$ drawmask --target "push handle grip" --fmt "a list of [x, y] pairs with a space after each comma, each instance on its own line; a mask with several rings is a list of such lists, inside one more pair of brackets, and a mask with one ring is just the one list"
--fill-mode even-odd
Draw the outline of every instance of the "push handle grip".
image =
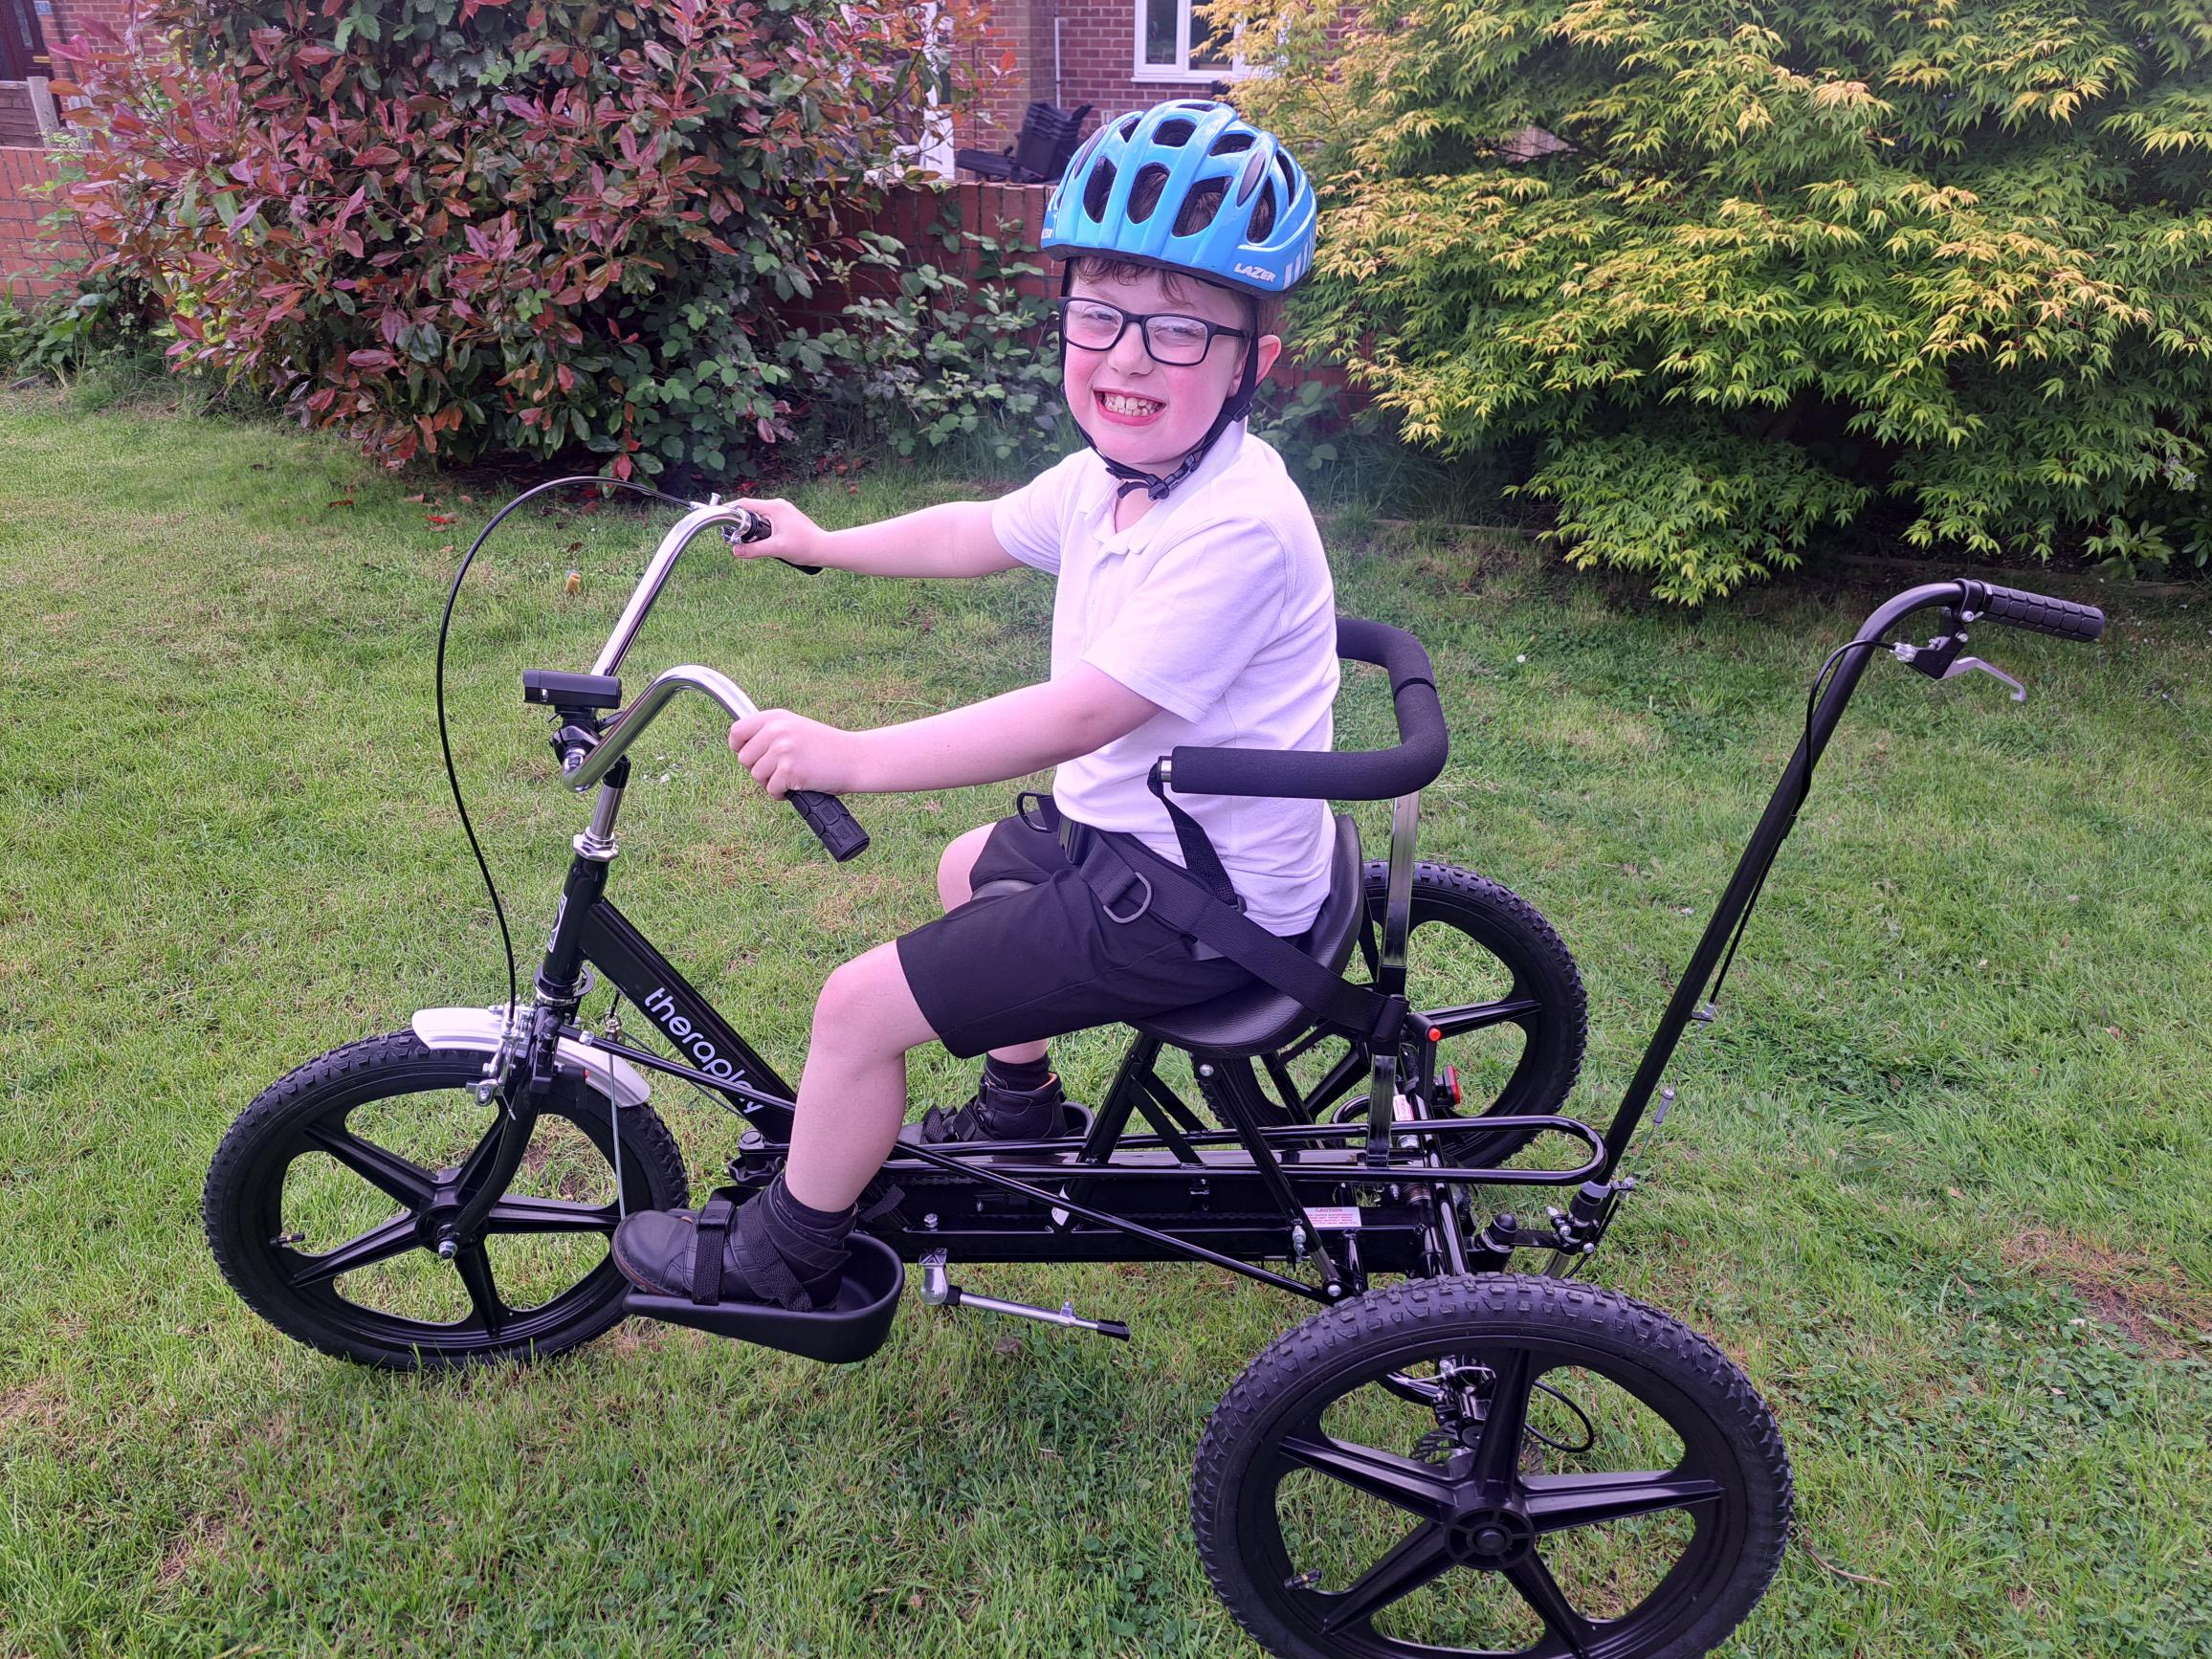
[[1964, 606], [2001, 623], [2067, 639], [2093, 641], [2101, 636], [2107, 618], [2100, 608], [1995, 585], [1964, 581]]
[[815, 791], [793, 790], [785, 797], [837, 862], [848, 861], [867, 849], [870, 843], [869, 835], [836, 795]]

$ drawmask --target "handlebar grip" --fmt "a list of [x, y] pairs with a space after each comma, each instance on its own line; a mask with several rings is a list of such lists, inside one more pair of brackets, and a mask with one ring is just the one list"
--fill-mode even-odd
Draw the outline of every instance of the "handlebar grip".
[[815, 791], [794, 790], [785, 797], [837, 862], [848, 861], [867, 849], [870, 843], [869, 835], [836, 795]]
[[2101, 636], [2107, 619], [2100, 608], [2004, 586], [1970, 581], [1964, 583], [1966, 607], [2005, 625], [2073, 640], [2093, 641]]
[[[770, 539], [773, 533], [773, 523], [767, 518], [749, 509], [739, 509], [744, 513], [746, 521], [742, 527], [737, 529], [734, 538], [735, 542], [748, 544], [763, 542]], [[811, 575], [820, 574], [824, 566], [804, 564], [777, 556], [780, 563], [803, 573]]]

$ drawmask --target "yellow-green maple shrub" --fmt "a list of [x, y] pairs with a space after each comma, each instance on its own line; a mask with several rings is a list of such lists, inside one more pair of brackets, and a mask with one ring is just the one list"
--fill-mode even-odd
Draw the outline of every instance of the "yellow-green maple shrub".
[[1347, 30], [1336, 0], [1250, 0], [1233, 8], [1245, 51], [1276, 42], [1275, 74], [1240, 82], [1236, 100], [1299, 148], [1324, 192], [1323, 241], [1299, 331], [1315, 351], [1343, 357], [1415, 441], [1456, 453], [1533, 435], [1540, 442], [1524, 490], [1558, 506], [1553, 537], [1574, 562], [1639, 570], [1663, 597], [1695, 604], [1795, 563], [1807, 541], [1889, 513], [1919, 548], [2040, 557], [2125, 534], [2137, 558], [2207, 557], [2212, 531], [2201, 476], [2212, 380], [2212, 7], [2201, 0], [1831, 0], [1754, 8], [1702, 0], [1360, 0]]

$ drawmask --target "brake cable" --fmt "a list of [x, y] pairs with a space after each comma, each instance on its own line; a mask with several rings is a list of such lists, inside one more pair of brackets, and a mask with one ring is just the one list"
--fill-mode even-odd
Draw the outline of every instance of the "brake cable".
[[517, 507], [542, 494], [569, 485], [624, 488], [690, 511], [693, 502], [634, 481], [595, 476], [568, 476], [530, 488], [500, 508], [487, 522], [461, 562], [449, 591], [439, 627], [434, 674], [434, 696], [439, 738], [448, 782], [464, 832], [486, 886], [501, 940], [509, 984], [506, 1024], [512, 1027], [519, 1005], [519, 980], [511, 937], [500, 898], [465, 805], [453, 756], [446, 711], [444, 672], [450, 626], [461, 586], [469, 567], [491, 534]]
[[[1792, 828], [1798, 811], [1809, 796], [1813, 771], [1818, 758], [1813, 751], [1813, 725], [1819, 697], [1827, 681], [1846, 654], [1855, 649], [1888, 649], [1887, 642], [1877, 639], [1854, 639], [1837, 647], [1825, 660], [1809, 689], [1806, 699], [1803, 743], [1807, 760], [1798, 799], [1791, 810]], [[1701, 1009], [1695, 1018], [1708, 1022], [1714, 1017], [1726, 977], [1782, 843], [1779, 839], [1762, 864]]]

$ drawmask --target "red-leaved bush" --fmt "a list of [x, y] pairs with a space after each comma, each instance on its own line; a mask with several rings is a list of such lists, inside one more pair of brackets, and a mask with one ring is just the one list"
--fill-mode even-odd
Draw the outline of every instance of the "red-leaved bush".
[[179, 335], [171, 355], [293, 405], [317, 423], [347, 425], [395, 465], [424, 452], [459, 459], [488, 451], [595, 451], [617, 476], [680, 466], [719, 474], [738, 446], [779, 436], [789, 372], [776, 361], [774, 306], [808, 292], [855, 245], [846, 232], [918, 96], [922, 11], [899, 0], [156, 0], [125, 34], [66, 48], [87, 144], [66, 200], [97, 251], [88, 275], [130, 274], [152, 287]]

